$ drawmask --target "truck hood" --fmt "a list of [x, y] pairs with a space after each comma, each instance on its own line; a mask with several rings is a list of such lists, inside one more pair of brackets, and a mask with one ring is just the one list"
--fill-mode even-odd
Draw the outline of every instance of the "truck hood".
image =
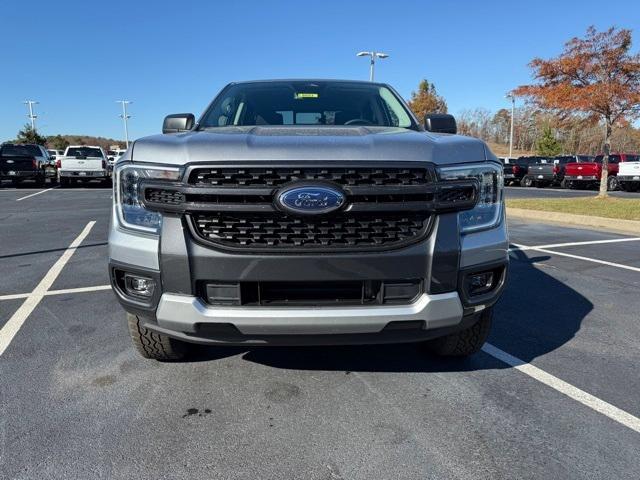
[[497, 159], [483, 142], [477, 139], [462, 136], [421, 132], [399, 128], [377, 127], [290, 127], [271, 126], [267, 127], [223, 127], [202, 131], [194, 131], [176, 134], [156, 135], [137, 140], [127, 156], [122, 159], [138, 161], [180, 165], [191, 162], [228, 161], [360, 161], [427, 161], [440, 165]]

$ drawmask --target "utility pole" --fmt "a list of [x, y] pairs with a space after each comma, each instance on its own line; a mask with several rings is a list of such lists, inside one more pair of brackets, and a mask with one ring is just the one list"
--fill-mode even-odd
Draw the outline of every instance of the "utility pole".
[[35, 131], [35, 121], [37, 117], [37, 116], [34, 112], [33, 105], [38, 104], [40, 102], [31, 100], [27, 100], [22, 103], [29, 106], [28, 107], [29, 112], [27, 116], [30, 120], [32, 130]]
[[366, 56], [370, 56], [370, 81], [372, 82], [374, 81], [374, 77], [375, 59], [378, 58], [382, 59], [390, 57], [385, 53], [372, 51], [363, 51], [356, 54], [360, 57]]
[[124, 124], [125, 138], [126, 146], [127, 150], [129, 146], [128, 123], [128, 119], [132, 117], [127, 113], [127, 106], [133, 102], [126, 100], [120, 100], [115, 103], [121, 103], [122, 107], [122, 114], [118, 115], [123, 119]]
[[505, 98], [511, 99], [512, 104], [511, 113], [510, 131], [509, 150], [509, 158], [512, 158], [513, 137], [514, 131], [514, 124], [515, 102], [515, 97], [511, 94], [507, 94]]

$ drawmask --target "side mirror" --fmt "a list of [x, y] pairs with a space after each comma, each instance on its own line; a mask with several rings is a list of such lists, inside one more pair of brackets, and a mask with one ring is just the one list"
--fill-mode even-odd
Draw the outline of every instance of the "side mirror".
[[174, 114], [166, 116], [163, 123], [162, 132], [163, 134], [174, 133], [182, 132], [191, 130], [193, 127], [195, 122], [195, 118], [193, 114], [189, 113], [183, 113], [179, 114]]
[[424, 119], [425, 129], [430, 132], [437, 133], [444, 133], [457, 134], [457, 127], [455, 119], [452, 115], [446, 114], [427, 114]]

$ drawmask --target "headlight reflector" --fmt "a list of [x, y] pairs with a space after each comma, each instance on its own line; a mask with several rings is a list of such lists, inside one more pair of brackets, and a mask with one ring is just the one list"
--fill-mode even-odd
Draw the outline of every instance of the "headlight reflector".
[[155, 166], [145, 166], [138, 164], [124, 164], [117, 167], [115, 172], [114, 193], [114, 199], [120, 224], [124, 228], [158, 235], [161, 226], [162, 218], [160, 213], [145, 209], [141, 201], [140, 192], [140, 182], [146, 179], [160, 181], [178, 181], [181, 176], [181, 170], [175, 167]]
[[441, 180], [460, 180], [473, 178], [477, 179], [479, 183], [478, 202], [474, 208], [470, 210], [459, 212], [459, 222], [462, 234], [492, 228], [499, 224], [502, 214], [503, 192], [504, 183], [502, 166], [487, 161], [486, 163], [453, 166], [440, 168], [439, 173]]

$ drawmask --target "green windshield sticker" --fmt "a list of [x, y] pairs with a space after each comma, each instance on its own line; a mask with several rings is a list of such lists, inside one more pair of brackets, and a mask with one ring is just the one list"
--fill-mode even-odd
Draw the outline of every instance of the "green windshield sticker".
[[295, 93], [294, 98], [297, 99], [317, 98], [319, 97], [318, 93]]

